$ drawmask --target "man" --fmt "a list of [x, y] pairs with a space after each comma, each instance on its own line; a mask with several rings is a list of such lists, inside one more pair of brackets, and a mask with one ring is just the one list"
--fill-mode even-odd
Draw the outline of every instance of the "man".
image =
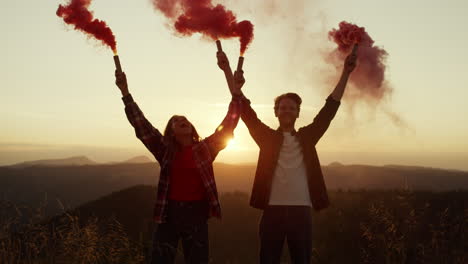
[[[250, 203], [252, 207], [262, 209], [263, 213], [259, 227], [260, 245], [260, 263], [280, 263], [283, 244], [286, 238], [292, 263], [310, 263], [312, 246], [311, 235], [311, 206], [317, 211], [328, 207], [329, 203], [327, 192], [315, 146], [328, 128], [338, 109], [349, 77], [356, 65], [357, 53], [357, 45], [355, 45], [351, 54], [347, 56], [341, 77], [334, 90], [326, 100], [325, 106], [319, 112], [312, 123], [296, 131], [295, 123], [300, 111], [301, 99], [296, 93], [288, 93], [278, 96], [275, 100], [274, 112], [279, 122], [279, 128], [275, 130], [261, 122], [250, 105], [250, 101], [244, 97], [243, 109], [241, 113], [241, 117], [260, 150]], [[230, 71], [226, 56], [222, 54], [218, 56], [218, 63], [227, 66], [223, 68], [227, 76]]]

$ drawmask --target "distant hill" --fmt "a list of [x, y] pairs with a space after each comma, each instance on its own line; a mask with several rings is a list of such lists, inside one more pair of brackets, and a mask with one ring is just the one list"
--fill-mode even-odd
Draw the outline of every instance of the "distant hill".
[[[60, 207], [57, 202], [58, 198], [66, 207], [71, 208], [117, 191], [136, 185], [157, 185], [160, 168], [156, 162], [148, 163], [127, 163], [63, 166], [43, 166], [39, 165], [22, 167], [0, 167], [0, 199], [4, 198], [16, 202], [34, 205], [38, 205], [47, 196], [50, 213], [57, 212]], [[461, 189], [468, 190], [468, 172], [428, 168], [401, 166], [376, 166], [331, 164], [323, 167], [323, 171], [327, 187], [332, 190], [339, 189], [347, 190], [372, 189], [390, 190], [395, 189], [444, 191]], [[220, 193], [239, 191], [250, 193], [255, 173], [256, 166], [251, 164], [241, 165], [234, 165], [219, 163], [214, 164], [216, 183]], [[141, 161], [145, 158], [138, 158], [133, 160]]]
[[342, 165], [340, 166], [334, 165], [323, 167], [323, 172], [325, 176], [325, 180], [328, 188], [333, 189], [381, 189], [385, 190], [392, 189], [423, 190], [439, 191], [458, 190], [468, 190], [468, 172], [452, 170], [411, 166], [398, 166], [394, 165], [380, 166], [356, 165]]
[[343, 166], [343, 164], [339, 162], [333, 162], [328, 165], [330, 167], [338, 167]]
[[146, 156], [142, 155], [141, 156], [137, 156], [130, 159], [126, 160], [120, 163], [131, 163], [135, 164], [142, 163], [149, 163], [154, 162], [151, 159]]
[[[324, 176], [326, 184], [329, 189], [375, 189], [386, 190], [397, 189], [420, 190], [442, 191], [455, 190], [468, 190], [468, 172], [424, 167], [391, 165], [381, 166], [357, 165], [345, 165], [335, 162], [327, 166], [322, 166]], [[243, 191], [250, 192], [251, 190], [256, 168], [256, 165], [232, 165], [219, 163], [215, 163], [214, 170], [218, 188], [222, 191]]]
[[[102, 220], [111, 217], [115, 217], [123, 226], [128, 234], [134, 239], [139, 239], [141, 235], [145, 240], [150, 239], [154, 228], [153, 215], [153, 208], [155, 201], [157, 188], [154, 186], [139, 185], [115, 192], [93, 201], [88, 202], [72, 210], [71, 214], [80, 216], [80, 220], [84, 222], [91, 216], [95, 216]], [[255, 240], [257, 236], [256, 231], [258, 221], [260, 217], [261, 211], [253, 208], [248, 205], [248, 193], [232, 192], [234, 193], [225, 193], [220, 195], [220, 200], [223, 210], [223, 221], [212, 220], [210, 236], [219, 239], [223, 239], [227, 244], [234, 236], [244, 244]], [[253, 225], [246, 227], [238, 224], [247, 220], [252, 221]], [[226, 224], [229, 228], [225, 229]]]
[[[52, 167], [53, 166], [73, 166], [94, 165], [98, 165], [99, 163], [92, 160], [85, 156], [76, 156], [62, 159], [49, 159], [41, 160], [27, 161], [7, 166], [7, 167], [18, 168], [22, 168], [34, 166]], [[129, 163], [134, 164], [155, 162], [143, 154], [123, 161], [106, 163], [108, 164]]]
[[122, 224], [126, 227], [134, 227], [126, 229], [132, 234], [130, 235], [137, 239], [139, 232], [151, 233], [149, 231], [152, 227], [153, 222], [152, 217], [153, 208], [155, 201], [157, 188], [155, 186], [143, 185], [139, 185], [128, 188], [122, 190], [116, 191], [92, 201], [87, 202], [72, 210], [73, 214], [78, 214], [82, 220], [86, 220], [88, 217], [93, 216], [103, 219], [113, 216]]
[[23, 168], [33, 166], [76, 166], [89, 165], [93, 165], [97, 164], [97, 163], [84, 156], [74, 156], [76, 157], [72, 157], [61, 159], [48, 159], [44, 160], [28, 161], [12, 165], [11, 166], [11, 167], [18, 168]]
[[159, 166], [154, 163], [134, 164], [125, 163], [101, 165], [57, 166], [38, 166], [16, 167], [0, 167], [0, 199], [6, 199], [18, 203], [22, 203], [36, 206], [47, 199], [49, 213], [57, 212], [60, 208], [57, 199], [67, 208], [72, 208], [88, 201], [93, 200], [111, 193], [131, 186], [143, 184], [150, 185], [156, 185], [159, 173]]

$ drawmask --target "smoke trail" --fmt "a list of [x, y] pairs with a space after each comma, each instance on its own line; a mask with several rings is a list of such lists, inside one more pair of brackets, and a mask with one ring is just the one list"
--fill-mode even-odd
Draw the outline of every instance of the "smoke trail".
[[116, 42], [115, 37], [111, 30], [104, 21], [100, 20], [94, 18], [92, 12], [88, 10], [91, 0], [72, 0], [66, 5], [59, 5], [59, 6], [56, 12], [56, 15], [63, 18], [64, 22], [71, 25], [74, 25], [76, 30], [82, 31], [84, 33], [92, 36], [111, 48], [115, 54], [117, 53]]
[[211, 0], [152, 0], [154, 7], [170, 19], [173, 24], [174, 29], [180, 34], [190, 36], [194, 33], [200, 33], [214, 40], [221, 38], [226, 38], [239, 37], [241, 46], [240, 51], [242, 56], [253, 39], [253, 24], [249, 21], [245, 21], [237, 22], [237, 18], [233, 12], [227, 9], [222, 5], [213, 5]]

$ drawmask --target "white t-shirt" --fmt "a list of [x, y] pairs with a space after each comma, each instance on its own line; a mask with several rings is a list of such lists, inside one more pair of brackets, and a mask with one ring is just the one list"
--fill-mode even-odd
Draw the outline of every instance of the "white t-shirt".
[[283, 143], [281, 147], [276, 169], [273, 176], [272, 187], [269, 201], [269, 205], [291, 205], [312, 206], [310, 198], [307, 178], [307, 174], [301, 146], [297, 138], [288, 132], [283, 132], [284, 138]]

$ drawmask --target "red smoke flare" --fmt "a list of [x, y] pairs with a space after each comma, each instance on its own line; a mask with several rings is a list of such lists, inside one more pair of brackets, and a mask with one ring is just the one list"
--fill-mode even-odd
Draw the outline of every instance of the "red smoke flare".
[[152, 0], [155, 8], [161, 12], [174, 23], [173, 25], [176, 31], [181, 34], [190, 36], [194, 33], [200, 33], [214, 40], [224, 38], [239, 37], [241, 45], [240, 51], [242, 56], [253, 39], [253, 24], [249, 21], [245, 21], [237, 22], [237, 18], [232, 11], [228, 10], [221, 4], [214, 6], [210, 0]]
[[117, 53], [115, 37], [111, 30], [104, 21], [99, 20], [93, 18], [93, 14], [88, 8], [92, 0], [71, 0], [68, 5], [64, 6], [60, 5], [59, 6], [56, 12], [57, 16], [62, 17], [67, 24], [74, 25], [76, 29], [93, 36], [97, 39], [102, 41], [103, 43], [111, 48], [115, 54]]
[[388, 53], [383, 49], [374, 45], [374, 41], [365, 30], [365, 28], [344, 21], [339, 24], [339, 29], [334, 29], [329, 32], [329, 38], [339, 46], [330, 54], [332, 59], [337, 63], [342, 63], [343, 59], [348, 55], [355, 43], [359, 44], [358, 55], [358, 63], [356, 68], [350, 76], [350, 82], [354, 84], [355, 88], [359, 89], [362, 93], [370, 96], [375, 99], [379, 100], [392, 91], [391, 89], [385, 82], [385, 71], [386, 67], [385, 62]]

